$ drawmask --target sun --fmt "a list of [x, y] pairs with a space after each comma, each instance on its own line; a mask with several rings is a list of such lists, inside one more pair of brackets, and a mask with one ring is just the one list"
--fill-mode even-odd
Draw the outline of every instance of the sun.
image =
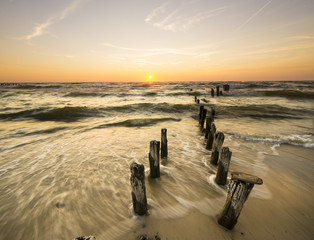
[[153, 76], [152, 75], [148, 75], [147, 77], [147, 81], [151, 84], [153, 83]]

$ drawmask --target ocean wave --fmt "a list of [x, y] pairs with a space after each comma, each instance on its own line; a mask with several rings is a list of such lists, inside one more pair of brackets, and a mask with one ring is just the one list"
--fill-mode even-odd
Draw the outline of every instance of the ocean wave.
[[300, 146], [308, 148], [314, 148], [314, 144], [312, 140], [313, 139], [313, 135], [308, 134], [300, 135], [296, 134], [286, 135], [276, 134], [267, 136], [247, 135], [237, 134], [239, 133], [226, 132], [226, 134], [228, 134], [237, 138], [241, 139], [245, 141], [254, 142], [262, 142], [278, 144], [286, 144]]
[[177, 122], [182, 120], [179, 118], [143, 118], [139, 119], [130, 119], [123, 121], [105, 124], [100, 125], [94, 128], [99, 128], [118, 127], [143, 127], [150, 126], [163, 122], [169, 121], [173, 121]]
[[109, 96], [109, 94], [106, 94], [94, 92], [71, 92], [63, 96], [66, 97], [102, 97]]
[[53, 85], [49, 84], [45, 83], [46, 84], [26, 84], [28, 83], [22, 84], [23, 83], [19, 84], [14, 84], [6, 86], [14, 89], [56, 89], [64, 87], [60, 84], [51, 84]]
[[130, 104], [117, 106], [113, 106], [105, 108], [103, 108], [103, 111], [110, 112], [119, 112], [130, 113], [136, 111], [144, 112], [157, 113], [182, 113], [188, 111], [193, 111], [198, 108], [195, 104], [179, 104], [159, 103], [138, 103], [134, 104]]
[[93, 117], [99, 115], [100, 112], [96, 109], [95, 108], [81, 107], [64, 107], [60, 108], [51, 109], [43, 108], [39, 108], [28, 110], [21, 111], [13, 113], [0, 114], [0, 119], [5, 120], [29, 119], [33, 119], [41, 121], [60, 121], [69, 122], [76, 121], [83, 118], [89, 117]]
[[314, 92], [307, 92], [296, 90], [278, 90], [276, 91], [266, 91], [263, 93], [267, 96], [279, 97], [283, 97], [293, 99], [314, 99]]
[[68, 122], [77, 121], [86, 118], [98, 117], [102, 117], [106, 115], [115, 114], [113, 115], [122, 114], [141, 113], [161, 114], [165, 113], [170, 114], [177, 114], [187, 112], [195, 112], [197, 106], [193, 104], [185, 104], [151, 103], [138, 103], [134, 104], [131, 104], [115, 106], [111, 106], [99, 108], [85, 107], [70, 107], [48, 108], [38, 108], [10, 113], [0, 113], [0, 120], [17, 120], [32, 119], [40, 121], [59, 121]]
[[255, 119], [300, 119], [305, 117], [303, 116], [307, 116], [311, 117], [313, 113], [314, 114], [313, 110], [305, 109], [296, 109], [282, 106], [274, 104], [253, 104], [249, 105], [242, 105], [236, 106], [238, 105], [226, 106], [216, 106], [216, 111], [218, 116], [225, 117], [233, 117], [238, 118], [249, 117]]

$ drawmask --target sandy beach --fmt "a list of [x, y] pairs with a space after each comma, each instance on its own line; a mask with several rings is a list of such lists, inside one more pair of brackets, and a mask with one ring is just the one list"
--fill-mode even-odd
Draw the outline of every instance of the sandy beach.
[[278, 155], [266, 155], [264, 162], [268, 165], [269, 169], [263, 179], [271, 193], [271, 199], [265, 200], [258, 199], [250, 196], [246, 202], [238, 220], [237, 224], [233, 230], [228, 230], [217, 224], [217, 216], [225, 201], [221, 201], [217, 206], [216, 213], [208, 215], [193, 209], [185, 216], [181, 218], [161, 220], [147, 216], [138, 219], [139, 223], [138, 227], [134, 229], [120, 239], [134, 239], [141, 234], [146, 234], [151, 237], [157, 234], [162, 239], [166, 239], [170, 240], [177, 239], [263, 239], [313, 239], [314, 234], [313, 223], [314, 210], [313, 193], [313, 166], [312, 157], [314, 153], [313, 149], [306, 148], [288, 145], [284, 145], [276, 148]]
[[[29, 239], [72, 239], [76, 237], [94, 235], [97, 240], [133, 240], [142, 234], [153, 236], [157, 235], [163, 239], [312, 239], [313, 201], [313, 165], [311, 161], [314, 152], [313, 137], [313, 101], [306, 96], [300, 99], [281, 97], [269, 97], [264, 94], [277, 89], [290, 97], [290, 92], [282, 89], [311, 89], [313, 82], [260, 82], [250, 83], [232, 82], [232, 90], [221, 97], [211, 97], [207, 91], [209, 84], [204, 82], [194, 83], [160, 83], [146, 88], [134, 83], [28, 84], [3, 86], [0, 119], [0, 239], [20, 240]], [[233, 230], [226, 230], [217, 223], [217, 216], [223, 208], [227, 197], [228, 185], [221, 187], [215, 183], [217, 167], [210, 164], [211, 151], [206, 149], [206, 140], [198, 122], [200, 105], [195, 104], [195, 94], [207, 109], [214, 108], [216, 113], [214, 122], [218, 132], [225, 134], [223, 147], [228, 147], [232, 153], [229, 172], [240, 172], [255, 175], [265, 182], [254, 187], [239, 217], [238, 222]], [[146, 189], [149, 214], [143, 217], [136, 216], [133, 211], [130, 178], [130, 166], [134, 161], [144, 165]], [[168, 159], [161, 159], [160, 178], [151, 179], [149, 161], [150, 141], [160, 139], [162, 127], [167, 129]]]

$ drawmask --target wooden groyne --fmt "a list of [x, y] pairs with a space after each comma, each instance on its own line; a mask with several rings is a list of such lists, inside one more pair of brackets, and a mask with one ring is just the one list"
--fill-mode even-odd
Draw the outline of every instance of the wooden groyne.
[[[201, 133], [205, 132], [205, 145], [207, 150], [211, 151], [210, 164], [217, 166], [215, 182], [219, 185], [225, 186], [228, 182], [228, 174], [232, 153], [228, 147], [223, 147], [224, 139], [225, 138], [223, 132], [219, 131], [217, 132], [216, 126], [214, 122], [215, 111], [211, 106], [211, 110], [206, 110], [205, 106], [201, 104], [199, 114], [199, 122]], [[263, 183], [262, 179], [246, 173], [232, 172], [229, 185], [228, 195], [224, 206], [218, 218], [218, 223], [228, 229], [232, 229], [237, 222], [239, 216], [246, 200], [255, 184], [261, 184]], [[203, 132], [204, 116], [209, 115], [206, 119], [206, 128]], [[217, 97], [222, 95], [219, 89], [219, 86], [216, 87]], [[224, 85], [223, 88], [225, 91], [229, 91], [229, 85]], [[212, 97], [214, 94], [214, 89], [211, 89]], [[197, 96], [194, 101], [198, 102]]]
[[[209, 110], [204, 105], [200, 105], [198, 116], [201, 134], [205, 134], [205, 147], [211, 152], [209, 163], [217, 167], [215, 182], [222, 187], [228, 184], [228, 174], [232, 153], [229, 148], [230, 147], [223, 146], [225, 137], [224, 133], [221, 131], [217, 131], [215, 120], [215, 110], [212, 106]], [[261, 184], [263, 183], [262, 179], [246, 173], [236, 172], [232, 172], [230, 177], [228, 195], [225, 204], [218, 217], [217, 222], [228, 229], [232, 229], [236, 223], [246, 200], [255, 184]], [[132, 188], [132, 199], [134, 212], [139, 215], [145, 215], [148, 210], [145, 183], [145, 176], [144, 165], [133, 162], [130, 167], [131, 172], [131, 176], [130, 180]], [[160, 158], [167, 158], [168, 154], [168, 150], [167, 129], [161, 129], [161, 141], [150, 141], [149, 161], [150, 167], [150, 178], [160, 178]], [[194, 99], [198, 105], [201, 101], [195, 96]], [[217, 95], [220, 96], [220, 91], [217, 86]], [[223, 88], [228, 89], [225, 85]]]

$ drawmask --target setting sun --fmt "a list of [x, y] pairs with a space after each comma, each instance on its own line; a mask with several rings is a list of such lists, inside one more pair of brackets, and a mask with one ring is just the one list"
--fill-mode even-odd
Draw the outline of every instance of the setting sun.
[[149, 74], [148, 79], [151, 83], [153, 79], [152, 75], [151, 74], [150, 76]]

